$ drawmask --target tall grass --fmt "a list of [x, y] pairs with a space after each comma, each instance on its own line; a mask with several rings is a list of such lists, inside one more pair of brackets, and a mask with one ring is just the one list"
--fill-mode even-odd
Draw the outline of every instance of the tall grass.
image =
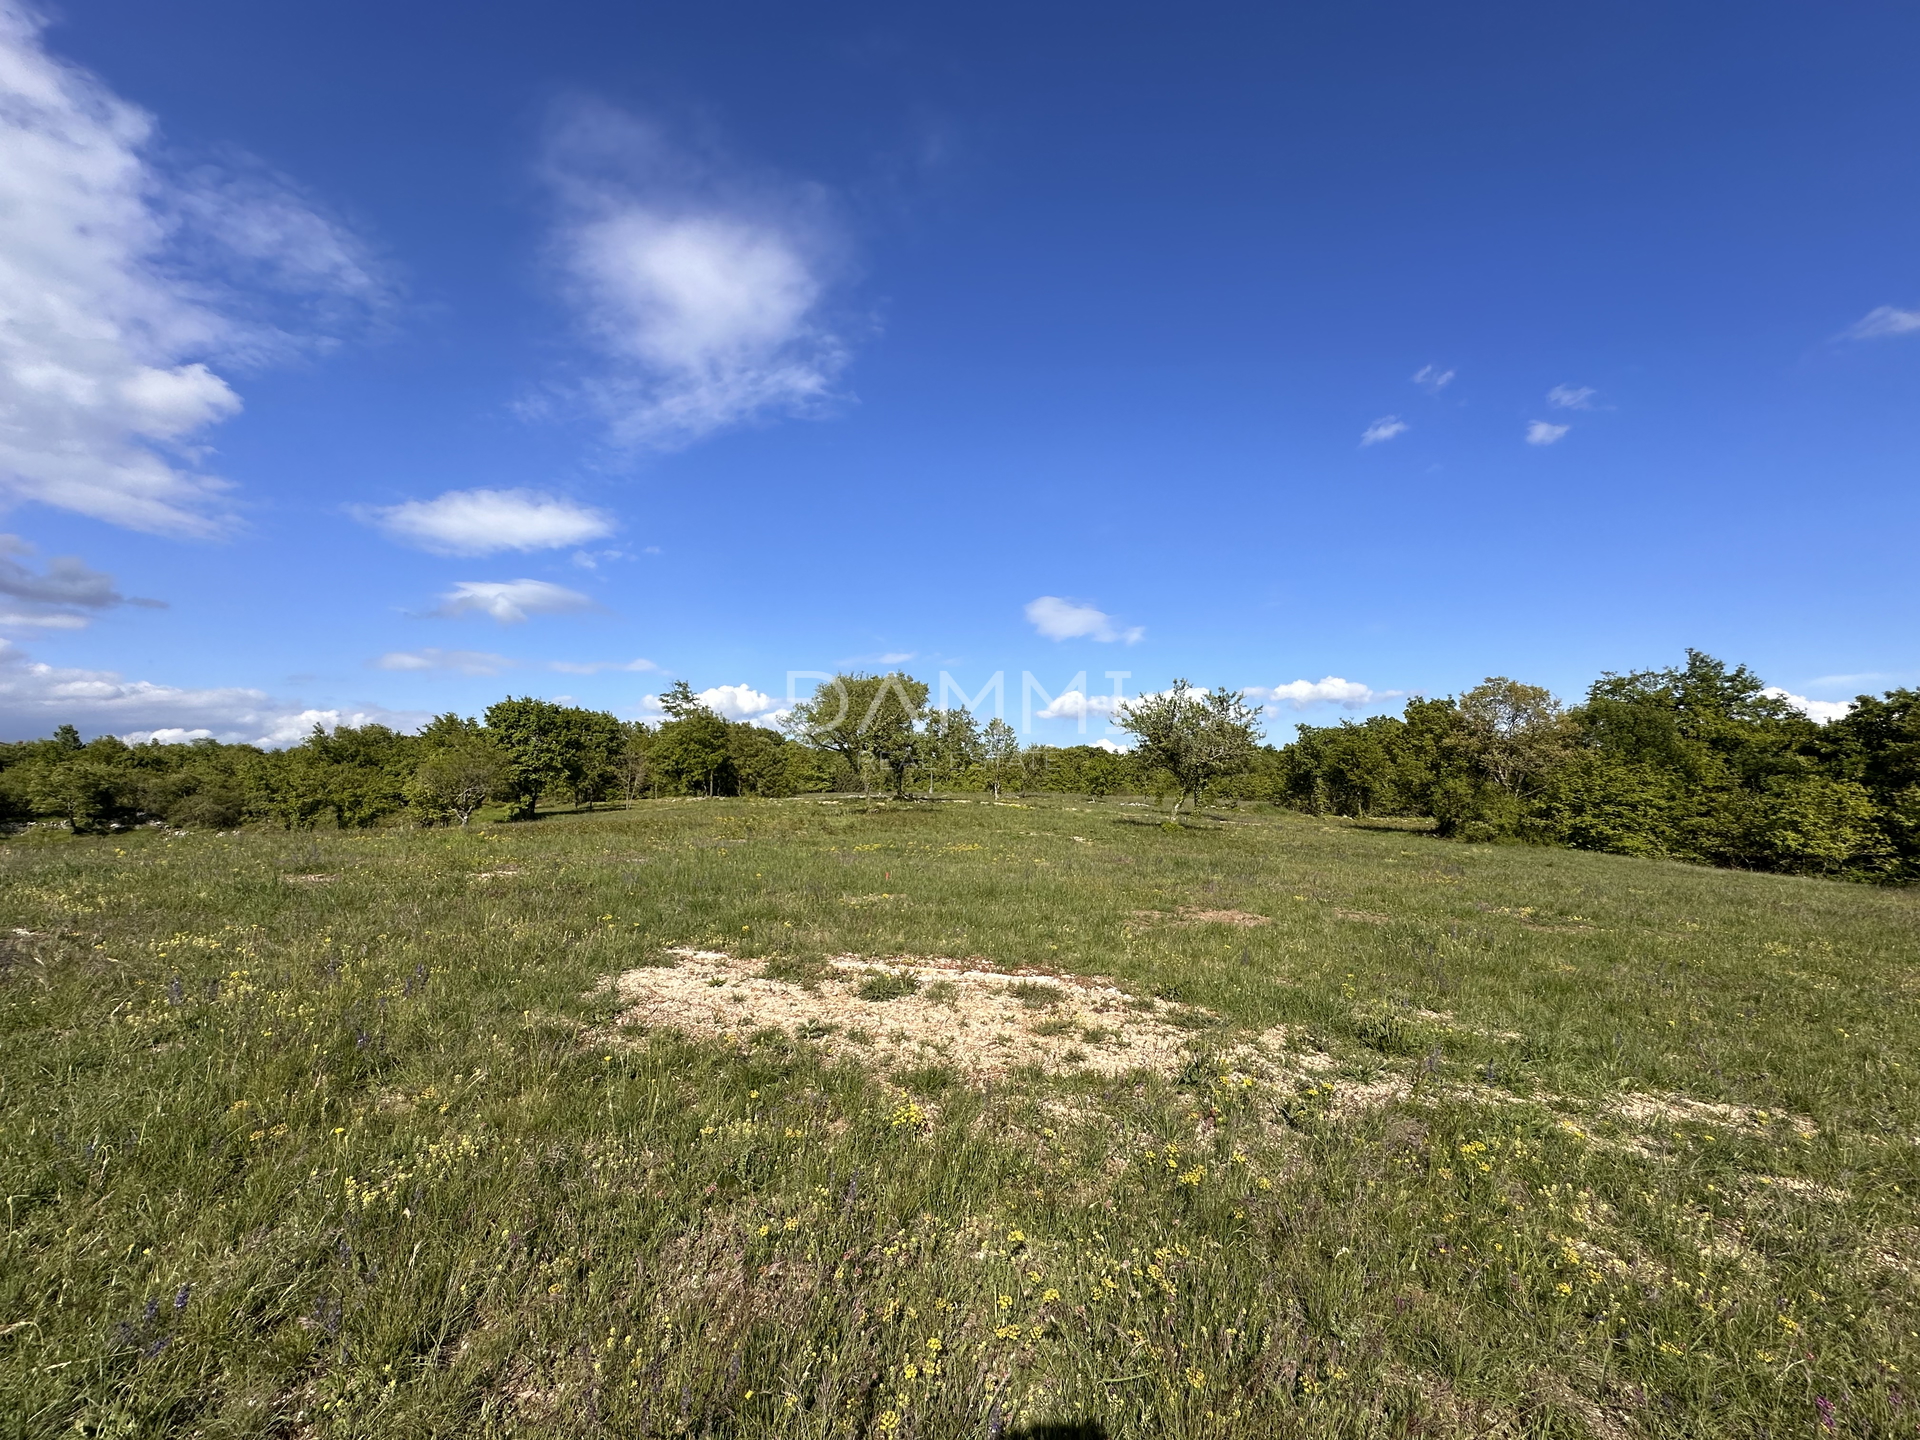
[[[1120, 804], [831, 803], [691, 801], [452, 833], [22, 836], [0, 844], [0, 1173], [9, 1212], [0, 1275], [0, 1412], [12, 1434], [961, 1436], [1760, 1435], [1912, 1433], [1920, 1125], [1913, 1089], [1917, 894], [1561, 852], [1450, 845], [1410, 832], [1243, 812], [1172, 831]], [[774, 1033], [734, 1046], [619, 1028], [608, 975], [662, 962], [670, 944], [723, 949], [796, 977], [827, 955], [979, 957], [1001, 967], [1098, 975], [1193, 1008], [1192, 1061], [1173, 1078], [1020, 1075], [981, 1087], [937, 1067], [891, 1076]], [[1253, 1081], [1229, 1063], [1240, 1038], [1279, 1025], [1316, 1066], [1304, 1079]]]

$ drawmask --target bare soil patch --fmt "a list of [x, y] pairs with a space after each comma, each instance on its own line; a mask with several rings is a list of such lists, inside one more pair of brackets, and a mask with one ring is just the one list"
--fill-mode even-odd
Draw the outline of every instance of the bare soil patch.
[[1234, 909], [1209, 909], [1193, 906], [1183, 906], [1173, 912], [1146, 910], [1134, 912], [1134, 918], [1144, 923], [1199, 924], [1220, 924], [1248, 928], [1271, 924], [1271, 917]]
[[1818, 1131], [1811, 1117], [1716, 1102], [1699, 1101], [1682, 1096], [1661, 1096], [1630, 1092], [1617, 1098], [1611, 1108], [1620, 1118], [1636, 1124], [1667, 1126], [1685, 1124], [1713, 1126], [1755, 1132], [1763, 1131], [1777, 1124], [1789, 1125], [1801, 1138], [1810, 1139]]
[[[934, 959], [882, 964], [846, 955], [829, 961], [829, 974], [810, 987], [765, 977], [762, 964], [716, 952], [677, 947], [674, 966], [627, 971], [612, 982], [624, 1005], [621, 1026], [666, 1026], [692, 1034], [742, 1040], [769, 1028], [814, 1043], [830, 1055], [853, 1057], [888, 1068], [944, 1065], [969, 1076], [988, 1077], [1029, 1065], [1050, 1073], [1075, 1072], [1115, 1075], [1143, 1069], [1169, 1075], [1184, 1066], [1193, 1032], [1156, 1017], [1156, 1002], [1139, 1002], [1100, 978], [1019, 975], [968, 968], [966, 962]], [[1035, 992], [1043, 985], [1058, 993], [1037, 1006]]]
[[[991, 1078], [1025, 1066], [1051, 1074], [1121, 1075], [1142, 1070], [1168, 1077], [1181, 1071], [1205, 1045], [1196, 1038], [1216, 1016], [1203, 1010], [1132, 997], [1105, 978], [974, 969], [978, 962], [918, 957], [883, 964], [849, 955], [830, 960], [827, 976], [807, 986], [767, 977], [763, 964], [714, 951], [675, 947], [672, 966], [630, 970], [610, 982], [623, 1007], [616, 1023], [621, 1029], [667, 1027], [690, 1034], [740, 1041], [769, 1029], [819, 1046], [824, 1052], [894, 1070], [942, 1065], [969, 1079]], [[1276, 1028], [1233, 1048], [1232, 1065], [1296, 1079], [1332, 1063], [1319, 1053], [1288, 1055], [1285, 1031]]]

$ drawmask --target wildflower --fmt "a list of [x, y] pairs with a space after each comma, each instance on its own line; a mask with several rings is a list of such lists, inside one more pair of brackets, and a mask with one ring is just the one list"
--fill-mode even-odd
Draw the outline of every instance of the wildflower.
[[1012, 1302], [1012, 1296], [1003, 1294], [997, 1297], [998, 1308], [1002, 1310], [1007, 1310], [1011, 1308]]
[[1043, 1294], [1041, 1298], [1041, 1304], [1050, 1303], [1056, 1301], [1060, 1298], [1060, 1293], [1057, 1289], [1049, 1288]]
[[1206, 1376], [1204, 1371], [1196, 1367], [1189, 1367], [1185, 1373], [1185, 1377], [1192, 1388], [1197, 1389], [1205, 1388]]
[[935, 1335], [928, 1338], [926, 1342], [926, 1347], [929, 1352], [937, 1355], [943, 1348], [943, 1342], [941, 1336]]
[[1008, 1232], [1007, 1238], [1009, 1245], [1016, 1246], [1025, 1244], [1026, 1238], [1023, 1231], [1016, 1229]]
[[1197, 1166], [1179, 1176], [1179, 1183], [1190, 1186], [1198, 1186], [1205, 1178], [1205, 1170], [1203, 1166]]
[[1825, 1396], [1816, 1396], [1814, 1402], [1820, 1423], [1824, 1429], [1831, 1431], [1835, 1428], [1835, 1408], [1833, 1402]]
[[800, 1223], [798, 1217], [790, 1216], [783, 1222], [783, 1229], [789, 1233], [798, 1229]]

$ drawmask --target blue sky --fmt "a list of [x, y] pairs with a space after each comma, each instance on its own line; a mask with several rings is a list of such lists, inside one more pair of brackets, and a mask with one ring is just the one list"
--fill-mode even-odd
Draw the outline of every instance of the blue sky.
[[[1016, 721], [1024, 671], [1046, 689], [1228, 683], [1268, 702], [1273, 735], [1509, 673], [1575, 698], [1597, 672], [1669, 664], [1699, 646], [1815, 702], [1920, 680], [1920, 587], [1913, 582], [1920, 447], [1920, 13], [1899, 5], [1336, 7], [900, 6], [83, 3], [45, 14], [0, 4], [0, 636], [0, 736], [20, 739], [72, 719], [85, 732], [284, 740], [322, 722], [477, 709], [511, 690], [640, 714], [677, 677], [736, 715], [772, 715], [793, 671], [892, 665], [975, 692], [999, 671]], [[1066, 705], [1034, 737], [1077, 739]]]

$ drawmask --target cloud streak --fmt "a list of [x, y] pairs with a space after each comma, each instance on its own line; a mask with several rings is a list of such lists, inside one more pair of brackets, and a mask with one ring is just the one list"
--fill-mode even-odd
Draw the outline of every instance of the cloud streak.
[[1524, 437], [1527, 444], [1541, 447], [1553, 445], [1562, 439], [1571, 430], [1569, 425], [1537, 420], [1530, 422]]
[[1409, 424], [1393, 414], [1375, 420], [1362, 433], [1359, 444], [1363, 448], [1390, 441], [1411, 428]]
[[442, 596], [442, 604], [432, 613], [444, 617], [483, 614], [502, 624], [525, 623], [531, 616], [575, 613], [599, 609], [598, 604], [586, 595], [549, 582], [530, 579], [508, 581], [461, 581]]
[[1874, 309], [1843, 332], [1842, 338], [1856, 340], [1888, 338], [1920, 333], [1920, 310], [1909, 310], [1883, 305]]
[[1119, 641], [1132, 645], [1144, 638], [1144, 627], [1119, 627], [1112, 616], [1089, 604], [1044, 594], [1024, 606], [1025, 617], [1041, 636], [1052, 640], [1089, 639], [1104, 643]]
[[374, 668], [395, 673], [446, 671], [473, 676], [490, 676], [514, 665], [514, 661], [496, 654], [466, 650], [446, 650], [433, 647], [428, 647], [415, 651], [389, 652], [368, 663]]
[[611, 534], [614, 520], [604, 512], [528, 489], [483, 489], [447, 491], [435, 498], [357, 511], [356, 515], [399, 542], [437, 554], [452, 556], [481, 556], [510, 550], [523, 552], [581, 544]]
[[126, 678], [114, 671], [59, 668], [37, 661], [16, 647], [0, 640], [0, 732], [20, 739], [48, 734], [61, 723], [73, 723], [84, 731], [113, 733], [132, 744], [155, 738], [170, 742], [204, 737], [276, 747], [300, 742], [318, 724], [326, 728], [379, 722], [405, 731], [416, 728], [430, 717], [420, 712], [397, 712], [377, 706], [350, 709], [310, 707], [243, 687], [185, 688]]
[[[153, 117], [112, 93], [99, 79], [46, 53], [39, 17], [13, 0], [0, 0], [0, 390], [0, 494], [159, 534], [208, 536], [225, 530], [226, 482], [204, 471], [201, 433], [238, 413], [241, 399], [212, 364], [263, 364], [304, 348], [298, 324], [365, 314], [385, 302], [387, 290], [358, 240], [310, 206], [286, 181], [244, 160], [180, 172], [159, 160]], [[314, 302], [299, 317], [273, 314], [273, 293]]]
[[835, 245], [820, 191], [795, 186], [750, 183], [668, 145], [657, 130], [606, 106], [578, 106], [557, 130], [548, 154], [547, 177], [561, 205], [553, 250], [581, 328], [602, 363], [600, 373], [582, 386], [589, 403], [605, 418], [617, 445], [672, 450], [731, 426], [783, 415], [819, 415], [834, 398], [849, 349], [826, 315]]
[[1335, 676], [1328, 676], [1316, 681], [1300, 679], [1272, 687], [1249, 686], [1245, 692], [1249, 698], [1261, 703], [1268, 713], [1274, 714], [1283, 709], [1302, 711], [1317, 705], [1336, 704], [1346, 709], [1357, 710], [1405, 696], [1407, 692], [1400, 690], [1375, 690], [1364, 684]]

